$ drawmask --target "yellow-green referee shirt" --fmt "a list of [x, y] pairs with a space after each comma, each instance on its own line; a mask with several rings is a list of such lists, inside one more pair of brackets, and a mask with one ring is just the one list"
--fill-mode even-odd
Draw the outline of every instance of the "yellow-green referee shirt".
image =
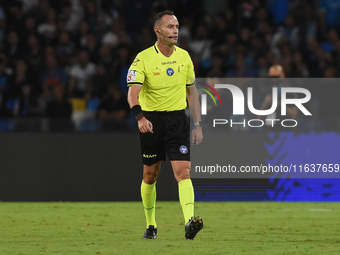
[[167, 57], [161, 53], [157, 46], [157, 41], [154, 45], [139, 53], [128, 70], [127, 79], [128, 86], [135, 85], [143, 86], [139, 94], [139, 102], [143, 110], [148, 111], [174, 111], [186, 109], [186, 87], [195, 85], [194, 79], [195, 77], [193, 64], [188, 52], [178, 47], [174, 46], [174, 50], [171, 56]]

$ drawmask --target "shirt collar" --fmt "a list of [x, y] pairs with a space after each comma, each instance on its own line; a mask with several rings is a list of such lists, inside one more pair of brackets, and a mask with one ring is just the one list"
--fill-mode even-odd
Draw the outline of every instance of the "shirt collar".
[[[158, 42], [157, 40], [154, 45], [154, 48], [157, 54], [160, 53], [162, 54], [157, 45], [157, 41]], [[176, 45], [174, 45], [174, 51], [176, 51]], [[170, 58], [172, 56], [171, 54]]]

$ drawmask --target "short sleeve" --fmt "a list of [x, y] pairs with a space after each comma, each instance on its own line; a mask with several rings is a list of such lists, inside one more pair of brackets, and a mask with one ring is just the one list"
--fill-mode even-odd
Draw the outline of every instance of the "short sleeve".
[[141, 58], [139, 54], [138, 54], [131, 65], [128, 71], [127, 76], [127, 84], [128, 86], [135, 85], [143, 85], [145, 77], [145, 67], [143, 59]]
[[189, 63], [188, 72], [186, 80], [186, 86], [191, 86], [195, 85], [195, 73], [193, 63], [189, 55], [188, 54], [189, 59]]

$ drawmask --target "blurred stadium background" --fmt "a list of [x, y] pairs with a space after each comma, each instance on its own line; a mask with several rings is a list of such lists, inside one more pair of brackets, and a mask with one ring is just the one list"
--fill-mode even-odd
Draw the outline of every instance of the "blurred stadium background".
[[[256, 0], [228, 1], [224, 0], [179, 0], [175, 1], [129, 0], [0, 0], [0, 152], [3, 159], [0, 163], [0, 201], [138, 201], [140, 181], [142, 177], [138, 137], [135, 121], [131, 116], [126, 100], [126, 73], [136, 54], [140, 51], [152, 45], [156, 39], [152, 29], [152, 18], [157, 12], [168, 9], [173, 10], [180, 21], [180, 32], [178, 46], [187, 50], [193, 59], [197, 77], [267, 77], [269, 67], [274, 64], [281, 64], [288, 78], [339, 78], [340, 58], [340, 0], [270, 0], [266, 1]], [[262, 162], [279, 163], [282, 158], [293, 158], [305, 157], [306, 140], [321, 163], [340, 163], [330, 161], [339, 159], [340, 125], [340, 85], [323, 90], [321, 84], [316, 93], [312, 94], [317, 100], [313, 124], [295, 133], [242, 130], [229, 130], [230, 146], [239, 148], [227, 153], [230, 158], [245, 158], [250, 154], [254, 155]], [[337, 179], [194, 179], [197, 201], [340, 201], [340, 185]], [[177, 186], [167, 162], [159, 180], [158, 200], [177, 200]]]

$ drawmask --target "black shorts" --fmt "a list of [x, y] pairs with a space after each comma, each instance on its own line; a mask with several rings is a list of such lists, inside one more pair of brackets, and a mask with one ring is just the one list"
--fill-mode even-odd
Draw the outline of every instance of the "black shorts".
[[183, 109], [182, 111], [166, 112], [143, 112], [145, 116], [153, 125], [153, 133], [140, 133], [141, 146], [142, 160], [144, 165], [151, 165], [161, 160], [165, 161], [167, 153], [169, 160], [181, 160], [190, 161], [190, 154], [189, 150], [190, 146], [190, 127], [188, 118]]

